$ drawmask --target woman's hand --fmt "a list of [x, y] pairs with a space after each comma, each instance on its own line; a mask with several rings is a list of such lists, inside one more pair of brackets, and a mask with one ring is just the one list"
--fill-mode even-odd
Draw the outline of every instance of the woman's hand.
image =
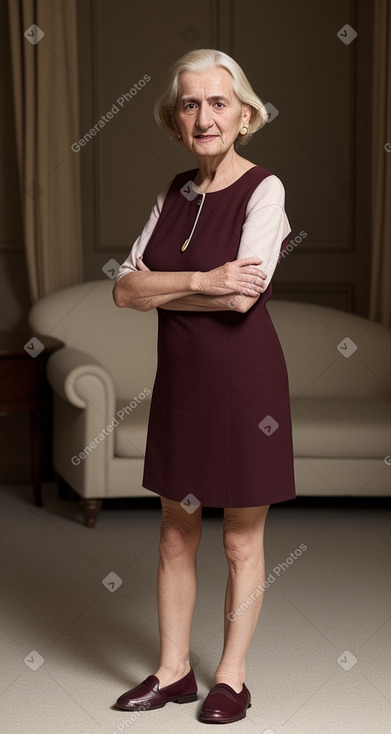
[[201, 294], [216, 296], [235, 293], [245, 296], [257, 297], [264, 291], [264, 281], [267, 277], [265, 273], [255, 266], [261, 264], [263, 261], [256, 257], [249, 257], [236, 260], [214, 269], [206, 272], [197, 272], [197, 289]]

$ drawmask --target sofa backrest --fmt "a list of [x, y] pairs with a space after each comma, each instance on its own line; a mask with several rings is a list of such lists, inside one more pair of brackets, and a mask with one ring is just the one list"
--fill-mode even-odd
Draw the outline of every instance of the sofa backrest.
[[157, 311], [141, 312], [130, 309], [119, 309], [114, 303], [112, 297], [113, 282], [109, 280], [85, 283], [60, 290], [42, 299], [32, 307], [29, 318], [30, 324], [37, 332], [58, 338], [66, 344], [93, 356], [105, 367], [112, 377], [117, 398], [129, 397], [139, 393], [145, 387], [152, 389], [156, 368], [156, 351]]
[[[346, 395], [391, 396], [391, 332], [381, 325], [356, 315], [319, 305], [275, 300], [271, 299], [267, 306], [280, 339], [287, 363], [291, 395], [325, 396]], [[152, 388], [156, 367], [157, 311], [144, 312], [117, 308], [112, 299], [113, 281], [99, 280], [64, 289], [42, 299], [33, 306], [30, 313], [30, 324], [35, 332], [57, 337], [67, 345], [77, 348], [99, 360], [112, 376], [118, 399], [138, 394], [144, 387]]]
[[284, 301], [271, 300], [267, 306], [283, 347], [288, 369], [291, 395], [322, 396], [350, 396], [359, 395], [391, 397], [391, 331], [376, 322], [339, 310], [314, 304]]

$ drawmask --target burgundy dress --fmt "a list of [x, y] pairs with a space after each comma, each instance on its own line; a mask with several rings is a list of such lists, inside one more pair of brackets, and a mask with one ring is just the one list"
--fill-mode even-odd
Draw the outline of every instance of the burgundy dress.
[[[258, 506], [280, 502], [295, 498], [291, 420], [287, 370], [281, 346], [266, 306], [273, 289], [270, 285], [246, 314], [234, 310], [203, 312], [158, 309], [158, 364], [151, 402], [143, 480], [144, 487], [170, 499], [210, 507], [228, 508]], [[159, 218], [144, 252], [143, 261], [153, 271], [207, 271], [236, 259], [248, 202], [255, 189], [270, 172], [256, 165], [227, 188], [206, 195], [201, 214], [187, 249], [181, 253], [181, 247], [192, 230], [200, 200], [185, 198], [180, 190], [189, 179], [194, 179], [197, 169], [183, 172], [175, 177], [168, 192]]]

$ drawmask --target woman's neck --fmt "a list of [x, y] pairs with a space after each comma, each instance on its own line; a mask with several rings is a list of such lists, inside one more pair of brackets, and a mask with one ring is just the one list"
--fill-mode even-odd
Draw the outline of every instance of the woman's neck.
[[221, 161], [217, 157], [211, 160], [206, 157], [198, 157], [199, 169], [195, 177], [194, 182], [200, 189], [203, 192], [214, 189], [218, 190], [231, 184], [245, 172], [254, 165], [234, 152], [228, 159], [226, 155]]

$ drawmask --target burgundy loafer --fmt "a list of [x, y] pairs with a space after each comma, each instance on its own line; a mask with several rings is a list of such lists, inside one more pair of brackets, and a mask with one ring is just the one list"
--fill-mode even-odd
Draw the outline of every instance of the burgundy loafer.
[[244, 682], [242, 690], [238, 694], [230, 685], [223, 683], [217, 683], [211, 690], [203, 703], [200, 720], [206, 723], [231, 723], [239, 720], [245, 717], [247, 709], [251, 707], [251, 695]]
[[187, 675], [175, 682], [160, 689], [159, 686], [159, 679], [154, 675], [150, 675], [141, 683], [137, 686], [123, 694], [116, 702], [115, 708], [132, 711], [142, 710], [150, 710], [163, 707], [167, 702], [184, 703], [191, 702], [197, 700], [197, 684], [192, 668]]

